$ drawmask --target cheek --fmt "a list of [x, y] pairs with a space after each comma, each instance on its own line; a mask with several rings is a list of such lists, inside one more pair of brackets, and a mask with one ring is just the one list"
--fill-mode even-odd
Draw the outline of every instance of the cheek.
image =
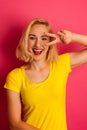
[[47, 45], [45, 48], [46, 52], [50, 49], [49, 48]]
[[28, 49], [31, 53], [32, 51], [32, 46], [29, 42], [28, 47]]
[[34, 44], [34, 42], [30, 41], [28, 41], [28, 47], [31, 48]]

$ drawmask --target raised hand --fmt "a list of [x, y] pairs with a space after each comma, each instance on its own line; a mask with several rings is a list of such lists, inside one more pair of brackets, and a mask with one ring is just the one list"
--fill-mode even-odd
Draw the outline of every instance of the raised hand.
[[49, 38], [50, 36], [51, 42], [45, 44], [49, 46], [54, 44], [62, 42], [59, 36], [59, 35], [51, 33], [45, 33]]
[[67, 30], [60, 30], [57, 34], [63, 43], [64, 43], [68, 44], [73, 41], [73, 33]]

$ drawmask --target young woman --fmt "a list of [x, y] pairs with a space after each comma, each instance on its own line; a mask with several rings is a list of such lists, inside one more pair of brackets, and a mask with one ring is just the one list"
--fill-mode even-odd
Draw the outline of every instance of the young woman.
[[73, 42], [79, 43], [84, 45], [82, 46], [87, 46], [87, 36], [73, 33], [67, 30], [62, 30], [57, 33], [58, 34], [53, 34], [51, 27], [47, 21], [43, 19], [33, 19], [29, 24], [23, 33], [18, 46], [17, 45], [16, 54], [17, 58], [26, 62], [26, 64], [25, 65], [20, 67], [13, 70], [8, 74], [4, 88], [6, 88], [7, 96], [8, 112], [8, 116], [10, 128], [12, 130], [67, 130], [66, 115], [66, 85], [68, 76], [72, 69], [74, 67], [87, 62], [87, 51], [86, 49], [79, 52], [70, 53], [66, 53], [61, 55], [58, 55], [55, 47], [56, 43], [62, 42], [66, 44], [70, 44], [68, 43]]

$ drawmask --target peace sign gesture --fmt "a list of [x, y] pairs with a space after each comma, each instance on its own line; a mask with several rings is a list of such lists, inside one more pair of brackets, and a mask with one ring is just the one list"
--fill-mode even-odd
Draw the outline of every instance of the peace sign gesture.
[[45, 44], [48, 46], [58, 43], [62, 42], [61, 41], [58, 35], [57, 34], [49, 33], [45, 33], [46, 35], [52, 39], [51, 42]]

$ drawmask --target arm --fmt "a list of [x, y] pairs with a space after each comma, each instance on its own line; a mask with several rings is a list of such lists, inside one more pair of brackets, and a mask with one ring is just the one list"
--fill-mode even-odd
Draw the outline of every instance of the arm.
[[[83, 45], [83, 46], [87, 47], [87, 35], [85, 35], [73, 33], [67, 30], [62, 30], [58, 32], [58, 35], [63, 43], [68, 44], [72, 42], [78, 43]], [[80, 65], [81, 64], [86, 63], [87, 61], [87, 49], [83, 49], [85, 50], [82, 50], [78, 52], [76, 52], [70, 53], [71, 65], [72, 69], [73, 68]]]
[[13, 91], [9, 90], [7, 90], [7, 102], [8, 114], [8, 118], [10, 126], [10, 129], [13, 130], [40, 130], [32, 126], [27, 124], [23, 121], [21, 119], [21, 106], [20, 95], [17, 93]]

